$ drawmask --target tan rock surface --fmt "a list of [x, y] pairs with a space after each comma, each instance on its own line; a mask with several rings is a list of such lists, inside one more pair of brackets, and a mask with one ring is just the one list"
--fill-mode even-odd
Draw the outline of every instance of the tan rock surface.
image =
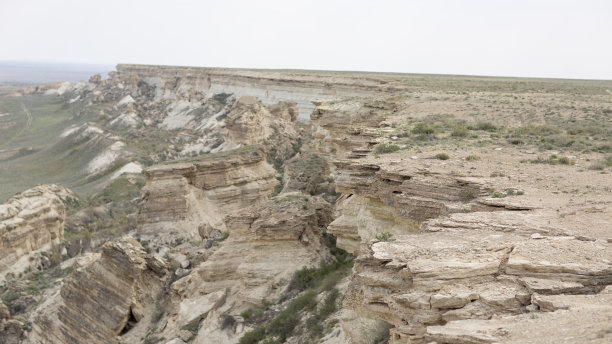
[[[173, 303], [179, 305], [176, 316], [172, 315], [169, 321], [169, 329], [184, 326], [194, 314], [203, 314], [199, 333], [193, 343], [205, 343], [212, 338], [217, 338], [220, 342], [235, 341], [242, 335], [240, 331], [233, 332], [222, 329], [220, 325], [222, 313], [235, 317], [242, 311], [261, 304], [264, 300], [272, 301], [277, 299], [287, 287], [294, 272], [305, 266], [313, 266], [331, 258], [328, 250], [321, 241], [321, 234], [327, 224], [331, 219], [331, 206], [320, 198], [298, 193], [285, 193], [277, 196], [257, 206], [249, 207], [231, 214], [225, 220], [229, 236], [207, 260], [193, 270], [191, 274], [175, 282], [172, 287], [176, 294]], [[213, 305], [213, 301], [193, 302], [200, 299], [205, 300], [224, 300], [210, 309], [202, 305]], [[209, 317], [204, 316], [211, 311]]]
[[201, 235], [197, 228], [212, 228], [225, 232], [224, 216], [231, 211], [253, 204], [257, 204], [268, 198], [278, 183], [274, 177], [275, 171], [266, 161], [262, 149], [250, 148], [241, 153], [188, 163], [181, 163], [152, 166], [144, 171], [148, 181], [143, 189], [144, 202], [139, 212], [138, 219], [140, 225], [138, 232], [142, 235], [174, 234], [188, 238], [197, 238], [202, 235], [207, 236], [211, 235], [205, 230]]
[[66, 216], [65, 207], [62, 200], [75, 197], [69, 190], [58, 184], [39, 185], [14, 196], [5, 204], [0, 205], [0, 281], [4, 280], [7, 273], [18, 274], [30, 266], [29, 255], [33, 251], [50, 249], [52, 245], [60, 245], [64, 235], [64, 223]]
[[129, 236], [113, 242], [108, 242], [103, 245], [101, 254], [87, 254], [77, 262], [71, 275], [65, 279], [60, 294], [46, 302], [40, 309], [33, 322], [33, 329], [28, 338], [28, 343], [60, 343], [64, 344], [79, 343], [127, 343], [134, 342], [144, 336], [147, 330], [147, 324], [151, 321], [157, 300], [164, 289], [164, 280], [170, 276], [163, 261], [146, 253], [138, 242]]

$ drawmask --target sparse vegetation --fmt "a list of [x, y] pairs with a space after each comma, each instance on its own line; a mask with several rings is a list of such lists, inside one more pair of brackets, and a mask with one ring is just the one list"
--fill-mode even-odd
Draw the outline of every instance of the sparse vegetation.
[[430, 123], [420, 122], [416, 124], [412, 130], [413, 135], [414, 134], [421, 135], [430, 135], [434, 134], [435, 130], [433, 126]]
[[470, 134], [470, 132], [468, 128], [462, 125], [458, 125], [454, 127], [451, 132], [451, 136], [456, 137], [462, 137], [460, 138], [468, 137]]
[[[323, 262], [318, 268], [311, 268], [305, 267], [295, 272], [287, 290], [300, 292], [299, 296], [290, 301], [287, 306], [270, 321], [257, 327], [252, 331], [245, 333], [239, 340], [239, 344], [255, 344], [265, 340], [265, 343], [282, 343], [291, 336], [300, 323], [309, 331], [309, 338], [314, 339], [321, 335], [322, 324], [336, 309], [336, 301], [340, 295], [335, 286], [339, 281], [349, 273], [353, 263], [353, 257], [335, 246], [335, 237], [325, 234], [323, 238], [326, 245], [335, 258], [334, 262], [330, 263]], [[257, 323], [264, 315], [269, 305], [265, 303], [262, 307], [245, 311], [240, 314], [249, 324]], [[316, 296], [323, 292], [327, 294], [321, 305], [317, 306]]]
[[381, 143], [383, 144], [378, 144], [375, 149], [376, 154], [381, 154], [392, 153], [397, 151], [401, 149], [398, 145], [389, 143]]
[[447, 160], [451, 157], [446, 153], [439, 153], [435, 155], [435, 158], [441, 160]]
[[493, 198], [503, 198], [507, 196], [503, 193], [499, 192], [494, 192], [492, 195]]
[[376, 239], [380, 241], [390, 241], [394, 240], [392, 238], [393, 234], [389, 232], [383, 232], [375, 235]]
[[556, 155], [552, 155], [548, 158], [538, 157], [537, 159], [529, 160], [523, 160], [520, 162], [529, 162], [533, 164], [540, 164], [561, 165], [573, 165], [576, 163], [575, 162], [567, 157], [559, 157]]

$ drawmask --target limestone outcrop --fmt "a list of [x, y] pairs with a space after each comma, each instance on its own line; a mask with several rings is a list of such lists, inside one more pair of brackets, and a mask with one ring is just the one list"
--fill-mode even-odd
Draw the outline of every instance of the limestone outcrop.
[[29, 254], [38, 250], [48, 250], [54, 245], [60, 245], [64, 235], [64, 224], [66, 213], [63, 201], [76, 197], [69, 190], [58, 184], [50, 184], [48, 185], [39, 185], [13, 196], [7, 203], [0, 205], [0, 280], [4, 280], [7, 273], [18, 274], [30, 266]]
[[387, 232], [393, 235], [398, 235], [417, 231], [421, 222], [430, 219], [457, 212], [466, 212], [471, 208], [464, 201], [489, 194], [491, 190], [489, 186], [475, 179], [448, 175], [435, 174], [408, 168], [384, 169], [375, 164], [365, 164], [348, 160], [335, 162], [337, 170], [336, 190], [344, 195], [336, 205], [338, 215], [329, 227], [329, 233], [338, 237], [338, 247], [358, 255], [362, 243], [366, 244], [378, 234]]
[[64, 280], [60, 293], [46, 301], [38, 310], [38, 315], [34, 318], [32, 331], [28, 336], [27, 343], [60, 343], [64, 344], [91, 343], [128, 343], [140, 340], [146, 333], [148, 327], [137, 325], [150, 323], [159, 295], [163, 293], [165, 282], [169, 275], [163, 261], [146, 253], [141, 245], [132, 237], [124, 237], [119, 240], [105, 243], [102, 247], [101, 253], [88, 253], [78, 259], [71, 275]]
[[[195, 162], [158, 165], [147, 168], [144, 172], [147, 178], [147, 183], [143, 189], [144, 200], [138, 215], [139, 227], [138, 234], [149, 235], [174, 232], [176, 235], [195, 238], [199, 235], [198, 228], [214, 228], [220, 231], [225, 231], [225, 224], [222, 219], [227, 213], [265, 200], [272, 194], [278, 182], [274, 177], [276, 172], [266, 161], [263, 151], [258, 147], [248, 147], [232, 154], [215, 156]], [[210, 229], [200, 235], [208, 238]]]
[[405, 99], [397, 99], [387, 96], [379, 96], [374, 98], [343, 99], [315, 101], [315, 108], [310, 116], [313, 135], [313, 148], [318, 152], [332, 159], [351, 158], [363, 157], [373, 149], [381, 132], [391, 131], [389, 127], [391, 125], [385, 120], [390, 116], [402, 110], [405, 106]]
[[184, 98], [194, 98], [201, 94], [232, 94], [238, 98], [244, 95], [253, 96], [258, 98], [268, 105], [283, 101], [290, 101], [297, 102], [300, 118], [307, 119], [313, 108], [312, 101], [318, 99], [326, 99], [350, 96], [363, 96], [400, 89], [400, 85], [380, 77], [361, 75], [344, 75], [336, 73], [311, 73], [299, 71], [288, 72], [278, 71], [251, 71], [235, 69], [138, 65], [120, 64], [116, 66], [117, 72], [111, 75], [111, 79], [116, 78], [127, 88], [141, 81], [140, 89], [152, 96], [161, 98], [169, 96], [165, 89], [174, 88], [180, 90]]
[[[605, 321], [612, 311], [608, 301], [612, 279], [612, 243], [607, 238], [610, 230], [588, 231], [578, 226], [569, 226], [563, 216], [553, 213], [542, 200], [542, 191], [533, 190], [530, 198], [489, 197], [497, 187], [492, 179], [444, 171], [449, 168], [442, 163], [434, 167], [424, 168], [410, 159], [393, 156], [379, 162], [374, 158], [340, 160], [336, 162], [336, 190], [343, 194], [336, 206], [336, 218], [327, 229], [338, 238], [338, 246], [356, 254], [357, 258], [343, 306], [363, 318], [381, 320], [392, 325], [390, 343], [533, 343], [576, 342], [577, 332], [596, 344], [610, 339]], [[594, 326], [582, 331], [576, 323], [583, 315], [585, 323], [590, 320]], [[525, 330], [535, 322], [545, 325], [533, 333]], [[556, 326], [567, 326], [564, 335], [548, 330]], [[348, 320], [343, 324], [350, 334], [354, 325]], [[588, 315], [589, 309], [598, 315]]]
[[0, 300], [0, 344], [17, 344], [21, 343], [23, 333], [23, 329], [24, 325], [21, 321], [15, 319], [11, 319], [11, 315], [7, 306]]
[[[310, 267], [331, 259], [328, 248], [322, 243], [321, 235], [331, 218], [331, 205], [320, 198], [298, 193], [285, 193], [277, 196], [259, 205], [249, 207], [226, 216], [225, 223], [229, 236], [213, 254], [190, 274], [174, 283], [172, 287], [176, 294], [174, 303], [179, 305], [177, 313], [169, 322], [169, 329], [178, 328], [196, 320], [201, 322], [200, 329], [193, 343], [224, 342], [236, 342], [244, 329], [242, 325], [239, 330], [225, 330], [222, 325], [222, 313], [237, 320], [241, 319], [238, 315], [243, 311], [260, 305], [266, 300], [270, 301], [277, 300], [287, 288], [295, 271], [305, 266]], [[203, 300], [220, 300], [212, 312], [202, 305], [213, 305], [213, 301]]]

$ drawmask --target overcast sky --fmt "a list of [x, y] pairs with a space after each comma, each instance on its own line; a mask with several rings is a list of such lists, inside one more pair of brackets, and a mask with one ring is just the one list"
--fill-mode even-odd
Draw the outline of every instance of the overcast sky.
[[134, 63], [253, 68], [284, 68], [482, 75], [612, 79], [612, 0], [532, 0], [528, 1], [464, 0], [396, 0], [311, 0], [305, 1], [273, 0], [165, 1], [143, 0], [0, 0], [0, 60], [16, 60], [100, 64]]

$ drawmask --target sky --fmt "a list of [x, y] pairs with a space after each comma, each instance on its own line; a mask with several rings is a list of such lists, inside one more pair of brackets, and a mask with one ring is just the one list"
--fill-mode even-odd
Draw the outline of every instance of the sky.
[[370, 0], [308, 0], [243, 0], [198, 1], [176, 0], [0, 0], [0, 61], [30, 61], [114, 65], [118, 63], [131, 63], [250, 68], [340, 70], [443, 74], [601, 79], [612, 79], [612, 0], [511, 0]]

